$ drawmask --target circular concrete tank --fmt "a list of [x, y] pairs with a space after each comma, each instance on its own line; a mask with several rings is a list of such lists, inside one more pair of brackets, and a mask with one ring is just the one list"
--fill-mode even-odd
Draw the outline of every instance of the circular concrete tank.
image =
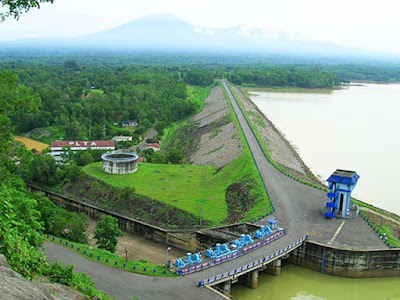
[[113, 151], [102, 154], [103, 166], [102, 171], [111, 174], [128, 174], [133, 173], [137, 171], [138, 165], [138, 159], [139, 159], [138, 155], [132, 152]]

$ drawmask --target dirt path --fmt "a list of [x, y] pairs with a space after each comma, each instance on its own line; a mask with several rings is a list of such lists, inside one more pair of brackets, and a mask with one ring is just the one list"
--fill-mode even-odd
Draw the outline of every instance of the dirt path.
[[[165, 252], [166, 248], [165, 245], [151, 241], [142, 237], [128, 233], [127, 232], [125, 236], [118, 239], [117, 250], [116, 252], [120, 257], [125, 258], [126, 253], [125, 250], [129, 251], [128, 252], [128, 260], [145, 260], [150, 263], [157, 264], [164, 264], [165, 260]], [[89, 221], [89, 227], [87, 231], [88, 240], [88, 244], [92, 246], [96, 246], [96, 241], [93, 235], [97, 222], [91, 219]], [[181, 250], [171, 246], [171, 250], [169, 252], [169, 260], [174, 260], [178, 257], [184, 256], [185, 252]]]

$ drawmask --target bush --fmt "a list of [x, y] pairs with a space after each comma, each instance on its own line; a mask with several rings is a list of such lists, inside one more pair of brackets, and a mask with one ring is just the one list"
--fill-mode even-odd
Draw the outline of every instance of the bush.
[[70, 212], [62, 208], [57, 206], [46, 197], [42, 195], [37, 195], [33, 194], [32, 196], [36, 198], [38, 203], [38, 208], [41, 214], [40, 220], [44, 227], [44, 231], [55, 236], [62, 237], [75, 242], [81, 243], [85, 243], [87, 241], [85, 232], [88, 226], [88, 219], [87, 215]]
[[43, 228], [39, 220], [40, 216], [37, 202], [26, 194], [23, 190], [19, 190], [20, 186], [20, 182], [13, 182], [9, 181], [0, 185], [0, 253], [4, 254], [9, 264], [15, 271], [20, 273], [25, 277], [29, 279], [40, 274], [43, 265], [45, 261], [44, 255], [35, 249], [42, 244], [42, 239], [38, 232]]
[[79, 273], [75, 272], [73, 266], [68, 266], [64, 267], [58, 262], [48, 265], [43, 275], [48, 276], [50, 282], [59, 283], [68, 286], [80, 292], [85, 296], [91, 299], [97, 297], [100, 299], [105, 300], [111, 299], [109, 296], [95, 289], [95, 285], [91, 278], [85, 273]]

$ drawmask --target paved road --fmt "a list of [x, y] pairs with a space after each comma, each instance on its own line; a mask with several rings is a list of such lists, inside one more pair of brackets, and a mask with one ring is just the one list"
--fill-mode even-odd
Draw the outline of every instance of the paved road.
[[194, 283], [189, 279], [184, 277], [174, 278], [154, 277], [141, 275], [104, 265], [85, 258], [73, 250], [64, 247], [50, 242], [45, 242], [43, 246], [47, 257], [49, 261], [58, 261], [66, 265], [72, 264], [75, 265], [75, 270], [79, 272], [85, 271], [90, 275], [96, 284], [97, 288], [117, 299], [131, 300], [134, 295], [140, 299], [181, 299], [185, 298], [198, 299], [222, 299], [214, 293], [204, 288], [197, 288]]
[[[279, 220], [280, 226], [286, 228], [289, 236], [293, 238], [299, 238], [307, 233], [311, 240], [324, 243], [330, 241], [342, 221], [341, 219], [325, 219], [320, 213], [320, 209], [326, 200], [326, 193], [320, 190], [305, 185], [293, 180], [279, 172], [266, 158], [243, 114], [226, 83], [223, 83], [248, 143], [260, 171], [260, 174], [265, 183], [277, 211], [272, 216]], [[337, 239], [333, 242], [333, 246], [345, 246], [354, 248], [371, 249], [381, 249], [386, 247], [378, 237], [360, 217], [352, 220], [347, 220], [339, 234]]]
[[[44, 244], [44, 249], [49, 260], [57, 260], [65, 264], [75, 264], [78, 271], [85, 271], [89, 273], [96, 283], [98, 288], [118, 299], [131, 299], [133, 294], [142, 299], [179, 299], [183, 298], [202, 299], [219, 299], [217, 295], [204, 288], [195, 288], [200, 280], [226, 272], [250, 263], [283, 248], [308, 234], [311, 240], [324, 243], [331, 241], [342, 221], [339, 219], [327, 220], [320, 214], [319, 209], [326, 200], [326, 194], [320, 190], [300, 184], [284, 175], [275, 169], [265, 157], [255, 137], [225, 82], [223, 83], [248, 143], [276, 209], [276, 211], [272, 216], [279, 220], [279, 225], [287, 229], [287, 235], [268, 245], [236, 259], [212, 268], [180, 278], [159, 278], [140, 275], [113, 268], [88, 260], [71, 250], [48, 242]], [[373, 249], [381, 249], [386, 247], [360, 217], [352, 220], [347, 220], [333, 242], [333, 246], [343, 246], [352, 248]]]

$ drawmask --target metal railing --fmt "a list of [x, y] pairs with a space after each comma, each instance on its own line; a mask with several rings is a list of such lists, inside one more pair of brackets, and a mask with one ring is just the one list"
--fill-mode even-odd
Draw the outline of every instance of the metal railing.
[[257, 249], [272, 242], [286, 234], [285, 228], [282, 230], [277, 232], [268, 237], [261, 241], [254, 242], [253, 244], [246, 246], [240, 249], [233, 253], [228, 254], [225, 256], [213, 259], [212, 261], [202, 263], [185, 268], [181, 268], [177, 269], [176, 273], [180, 275], [186, 275], [197, 272], [202, 271], [209, 268], [220, 264], [237, 258]]
[[269, 261], [271, 261], [275, 258], [279, 257], [286, 253], [288, 251], [303, 243], [308, 237], [308, 235], [307, 235], [302, 238], [291, 244], [290, 244], [284, 248], [281, 249], [270, 255], [263, 257], [263, 258], [235, 269], [203, 280], [199, 282], [198, 286], [201, 287], [205, 285], [207, 285], [225, 278], [231, 277], [239, 274], [245, 271], [264, 264]]

